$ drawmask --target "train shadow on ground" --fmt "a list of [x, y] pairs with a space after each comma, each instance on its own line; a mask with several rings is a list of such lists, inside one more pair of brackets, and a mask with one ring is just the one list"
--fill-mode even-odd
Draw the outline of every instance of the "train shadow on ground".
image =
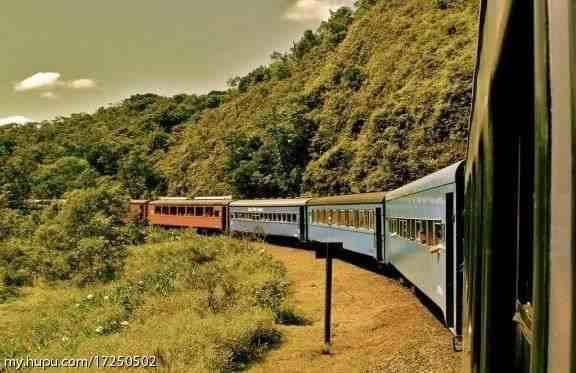
[[[377, 262], [374, 258], [361, 254], [342, 249], [338, 249], [333, 258], [342, 261], [384, 277], [397, 281], [399, 285], [410, 290], [435, 318], [443, 324], [445, 324], [444, 317], [440, 308], [434, 303], [398, 271], [392, 266]], [[325, 253], [320, 250], [318, 252], [318, 246], [308, 242], [304, 242], [294, 239], [279, 237], [267, 237], [264, 242], [275, 245], [305, 250], [310, 252], [317, 257], [318, 260], [325, 260]], [[333, 276], [338, 276], [337, 270]]]

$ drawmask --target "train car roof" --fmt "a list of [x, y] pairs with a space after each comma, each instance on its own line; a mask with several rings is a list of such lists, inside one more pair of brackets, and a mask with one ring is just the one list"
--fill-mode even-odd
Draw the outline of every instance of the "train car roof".
[[281, 207], [300, 206], [304, 206], [311, 198], [294, 198], [292, 199], [265, 199], [243, 200], [238, 200], [234, 201], [229, 205], [232, 207]]
[[386, 200], [393, 200], [408, 195], [413, 194], [438, 187], [456, 182], [457, 172], [463, 167], [464, 161], [460, 161], [433, 173], [419, 179], [403, 186], [386, 194]]
[[139, 199], [133, 199], [129, 201], [130, 203], [139, 204], [143, 204], [149, 202], [149, 200]]
[[231, 200], [227, 200], [197, 199], [164, 199], [160, 200], [157, 200], [150, 202], [150, 205], [161, 206], [226, 206], [230, 204]]
[[363, 204], [381, 203], [385, 200], [386, 192], [372, 192], [370, 193], [362, 193], [346, 195], [332, 196], [324, 197], [320, 197], [314, 198], [309, 201], [308, 205], [312, 206], [329, 205], [340, 205]]

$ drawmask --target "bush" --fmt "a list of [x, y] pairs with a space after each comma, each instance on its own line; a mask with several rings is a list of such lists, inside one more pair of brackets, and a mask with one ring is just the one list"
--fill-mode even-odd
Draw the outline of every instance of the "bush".
[[75, 279], [79, 285], [83, 286], [97, 281], [110, 281], [116, 278], [122, 272], [127, 253], [126, 244], [129, 238], [125, 236], [126, 232], [121, 227], [121, 219], [126, 210], [126, 198], [119, 188], [114, 186], [104, 185], [99, 187], [68, 193], [66, 197], [67, 202], [53, 219], [43, 224], [36, 230], [32, 243], [43, 255], [38, 269], [47, 280], [66, 280]]

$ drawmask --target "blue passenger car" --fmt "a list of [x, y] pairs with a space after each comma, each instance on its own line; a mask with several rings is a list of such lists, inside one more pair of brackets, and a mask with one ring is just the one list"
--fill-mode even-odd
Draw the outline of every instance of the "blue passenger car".
[[383, 228], [384, 216], [383, 212], [385, 195], [381, 192], [317, 198], [311, 199], [308, 203], [308, 240], [319, 242], [335, 242], [342, 243], [344, 249], [373, 257], [379, 261], [385, 261], [384, 236]]
[[275, 236], [293, 238], [303, 241], [305, 238], [306, 225], [305, 210], [308, 199], [304, 198], [297, 198], [295, 199], [285, 199], [239, 200], [235, 201], [230, 204], [230, 231], [235, 232], [260, 234], [268, 236]]
[[443, 314], [447, 325], [455, 335], [461, 335], [462, 281], [461, 266], [463, 262], [462, 237], [461, 229], [463, 182], [463, 162], [457, 163], [386, 194], [386, 237], [387, 259], [399, 272], [418, 288], [439, 307]]

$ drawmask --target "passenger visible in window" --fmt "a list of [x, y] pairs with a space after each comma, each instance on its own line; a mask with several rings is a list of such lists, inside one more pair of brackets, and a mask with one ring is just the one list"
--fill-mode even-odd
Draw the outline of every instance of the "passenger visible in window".
[[443, 223], [434, 223], [434, 226], [433, 241], [431, 245], [429, 250], [431, 254], [439, 254], [444, 248]]
[[417, 241], [423, 244], [426, 244], [427, 242], [427, 236], [425, 226], [426, 228], [426, 222], [424, 221], [417, 221]]

